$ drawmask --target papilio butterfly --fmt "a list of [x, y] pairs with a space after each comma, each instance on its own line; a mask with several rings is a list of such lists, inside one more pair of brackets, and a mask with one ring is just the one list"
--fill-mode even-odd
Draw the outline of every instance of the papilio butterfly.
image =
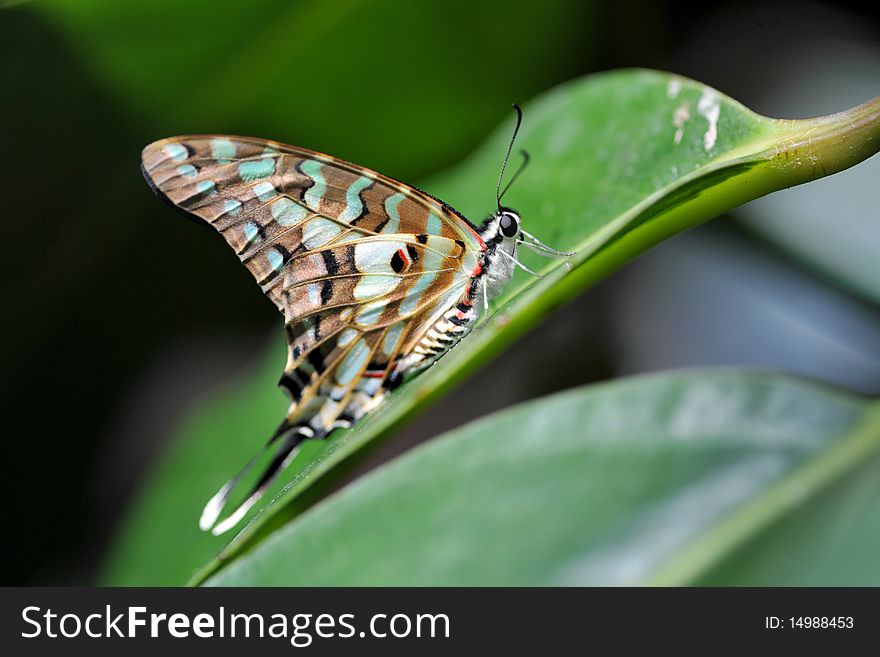
[[[178, 136], [154, 142], [142, 150], [142, 172], [153, 190], [172, 206], [214, 227], [233, 249], [283, 316], [289, 356], [279, 383], [292, 399], [286, 415], [263, 449], [207, 503], [200, 519], [200, 527], [219, 535], [237, 524], [294, 456], [303, 439], [326, 437], [334, 428], [349, 427], [375, 408], [404, 377], [419, 372], [440, 358], [488, 314], [488, 302], [509, 281], [516, 266], [534, 274], [516, 259], [519, 245], [553, 257], [573, 255], [550, 248], [522, 228], [520, 214], [502, 204], [501, 181], [523, 113], [516, 104], [517, 120], [496, 189], [497, 209], [478, 227], [445, 203], [416, 188], [366, 168], [318, 152], [261, 139], [223, 135]], [[237, 483], [260, 455], [274, 448], [271, 462], [237, 509], [219, 523], [218, 519]]]

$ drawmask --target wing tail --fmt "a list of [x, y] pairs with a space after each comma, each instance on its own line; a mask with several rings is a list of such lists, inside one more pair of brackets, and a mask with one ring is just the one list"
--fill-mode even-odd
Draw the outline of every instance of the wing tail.
[[[220, 489], [206, 504], [202, 512], [199, 523], [200, 528], [215, 535], [221, 535], [239, 523], [246, 513], [258, 502], [274, 479], [285, 469], [296, 454], [302, 442], [308, 438], [316, 437], [314, 430], [307, 425], [292, 425], [285, 420], [273, 434], [267, 442], [236, 475], [224, 484]], [[271, 447], [283, 438], [272, 459], [246, 497], [231, 513], [221, 520], [219, 518], [239, 482]]]

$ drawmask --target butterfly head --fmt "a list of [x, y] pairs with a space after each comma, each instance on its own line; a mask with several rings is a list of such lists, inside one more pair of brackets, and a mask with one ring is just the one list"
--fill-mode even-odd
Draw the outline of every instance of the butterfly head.
[[541, 276], [520, 262], [517, 257], [517, 248], [522, 246], [541, 255], [551, 257], [566, 257], [574, 255], [574, 252], [560, 251], [548, 246], [523, 228], [521, 215], [512, 208], [502, 206], [485, 220], [479, 232], [482, 239], [486, 246], [482, 264], [490, 284], [495, 283], [495, 287], [501, 287], [512, 275], [515, 266], [535, 276]]
[[514, 242], [520, 237], [521, 215], [515, 210], [508, 207], [498, 207], [500, 208], [484, 220], [480, 230], [480, 234], [486, 244], [496, 246], [507, 241]]
[[489, 290], [490, 296], [494, 296], [510, 279], [517, 262], [516, 255], [518, 246], [522, 241], [521, 226], [521, 218], [518, 212], [510, 208], [502, 206], [485, 220], [480, 230], [480, 235], [486, 246], [481, 264]]
[[500, 208], [485, 220], [480, 230], [480, 235], [490, 252], [498, 249], [502, 249], [511, 255], [515, 255], [517, 246], [523, 239], [521, 232], [521, 215], [515, 210], [508, 207], [498, 207]]

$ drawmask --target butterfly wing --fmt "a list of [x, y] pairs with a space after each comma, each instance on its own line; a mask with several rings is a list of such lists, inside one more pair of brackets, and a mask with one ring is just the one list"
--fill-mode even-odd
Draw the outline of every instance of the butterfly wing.
[[[270, 444], [285, 434], [289, 436], [246, 507], [255, 501], [304, 437], [326, 435], [333, 427], [353, 424], [380, 401], [393, 375], [395, 363], [465, 291], [484, 247], [473, 226], [453, 209], [421, 191], [367, 169], [313, 151], [257, 139], [225, 136], [188, 136], [157, 141], [143, 149], [142, 166], [146, 179], [158, 194], [180, 210], [212, 225], [234, 250], [267, 295], [284, 315], [289, 357], [280, 384], [290, 393], [292, 405]], [[212, 524], [236, 480], [214, 504], [203, 524]]]

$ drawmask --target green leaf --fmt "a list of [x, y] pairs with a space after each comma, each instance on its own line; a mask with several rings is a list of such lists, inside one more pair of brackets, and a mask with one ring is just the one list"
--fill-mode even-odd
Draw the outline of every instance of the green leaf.
[[[197, 582], [251, 548], [310, 505], [353, 462], [390, 435], [392, 430], [496, 355], [555, 308], [653, 244], [755, 197], [844, 169], [875, 153], [880, 146], [880, 99], [838, 115], [811, 120], [783, 121], [761, 117], [704, 85], [665, 73], [631, 70], [595, 75], [563, 85], [526, 106], [519, 145], [530, 150], [534, 162], [505, 200], [521, 210], [525, 227], [554, 247], [579, 250], [569, 262], [545, 264], [545, 277], [535, 282], [520, 274], [495, 306], [494, 319], [466, 339], [432, 369], [401, 388], [393, 399], [356, 429], [331, 438], [311, 455], [297, 458], [286, 476], [291, 483], [192, 581]], [[482, 148], [454, 170], [422, 186], [475, 218], [490, 208], [499, 161], [511, 133], [509, 124], [502, 126]], [[166, 504], [175, 489], [172, 484], [154, 489], [144, 498], [143, 508]], [[216, 450], [218, 444], [242, 440], [242, 436], [220, 432], [193, 449]], [[192, 569], [204, 553], [176, 551], [176, 558]], [[202, 499], [211, 494], [235, 469], [215, 473]], [[148, 537], [149, 527], [134, 520], [140, 540], [159, 543], [162, 537]], [[120, 554], [117, 563], [130, 563], [131, 569], [145, 574], [149, 568]], [[530, 253], [523, 258], [533, 269], [546, 263]], [[254, 437], [249, 448], [255, 451], [260, 441]], [[183, 441], [199, 441], [198, 436], [182, 436]]]
[[880, 568], [877, 563], [877, 556], [880, 552], [880, 458], [874, 456], [839, 479], [809, 502], [798, 506], [772, 526], [716, 565], [695, 583], [702, 585], [726, 586], [880, 586]]
[[[873, 158], [856, 167], [846, 175], [827, 179], [803, 189], [780, 193], [738, 209], [733, 215], [750, 229], [808, 267], [825, 275], [838, 285], [876, 304], [880, 304], [880, 278], [877, 265], [880, 246], [880, 223], [877, 219], [875, 185], [880, 176], [880, 158]], [[809, 52], [795, 58], [781, 57], [755, 50], [742, 61], [743, 71], [761, 65], [760, 80], [752, 80], [753, 88], [762, 90], [754, 98], [765, 108], [798, 108], [800, 116], [817, 115], [833, 108], [846, 108], [870, 98], [877, 93], [880, 76], [880, 45], [855, 31], [843, 49], [840, 38], [830, 32], [811, 36]], [[816, 94], [815, 89], [823, 89], [823, 94]]]
[[[654, 375], [576, 389], [508, 409], [457, 429], [373, 472], [290, 523], [208, 581], [212, 585], [597, 585], [686, 584], [781, 516], [795, 509], [808, 514], [814, 495], [829, 483], [843, 479], [869, 456], [880, 456], [880, 405], [804, 381], [765, 374], [731, 371], [694, 371]], [[874, 558], [860, 560], [865, 577], [878, 581], [880, 571]]]

